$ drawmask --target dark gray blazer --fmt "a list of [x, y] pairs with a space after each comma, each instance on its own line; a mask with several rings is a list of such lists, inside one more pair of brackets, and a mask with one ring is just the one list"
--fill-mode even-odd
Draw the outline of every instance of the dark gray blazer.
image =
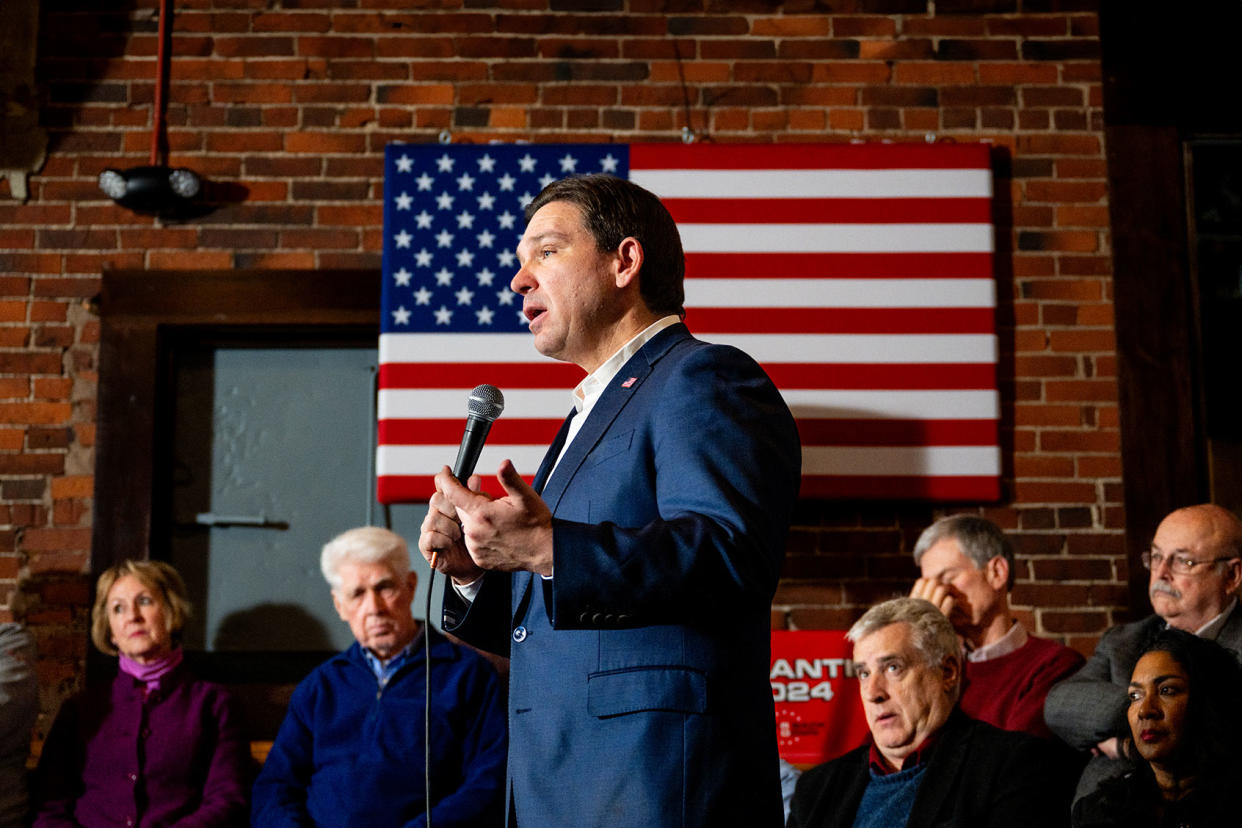
[[38, 687], [34, 670], [34, 639], [31, 633], [17, 623], [2, 623], [0, 627], [0, 828], [24, 825], [27, 801], [25, 765], [28, 757], [32, 730], [38, 710]]
[[[1078, 672], [1054, 686], [1046, 697], [1044, 711], [1046, 723], [1055, 734], [1076, 749], [1086, 751], [1110, 737], [1129, 734], [1126, 717], [1127, 701], [1126, 692], [1134, 666], [1148, 640], [1166, 625], [1162, 617], [1153, 614], [1146, 619], [1112, 628], [1105, 633], [1092, 656]], [[1095, 789], [1101, 781], [1124, 772], [1129, 763], [1096, 756], [1089, 762], [1078, 789], [1079, 798]], [[1242, 662], [1242, 606], [1235, 606], [1215, 641], [1233, 652]]]

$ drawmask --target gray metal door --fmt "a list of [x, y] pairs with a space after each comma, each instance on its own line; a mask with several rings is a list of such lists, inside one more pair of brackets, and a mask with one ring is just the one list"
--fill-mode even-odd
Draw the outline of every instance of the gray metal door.
[[[242, 347], [205, 344], [179, 348], [174, 360], [172, 527], [169, 560], [185, 576], [196, 610], [184, 636], [186, 649], [219, 653], [336, 651], [353, 642], [348, 628], [336, 615], [318, 563], [321, 544], [345, 529], [383, 521], [373, 501], [373, 462], [375, 349], [359, 347]], [[392, 524], [414, 547], [425, 504], [395, 507]], [[414, 615], [422, 617], [425, 567], [421, 567]], [[423, 563], [413, 548], [416, 566]]]

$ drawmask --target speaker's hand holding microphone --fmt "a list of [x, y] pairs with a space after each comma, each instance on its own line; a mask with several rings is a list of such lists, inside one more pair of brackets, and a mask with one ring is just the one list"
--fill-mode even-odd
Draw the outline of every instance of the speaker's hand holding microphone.
[[470, 394], [467, 403], [467, 419], [457, 458], [452, 471], [446, 466], [436, 478], [436, 491], [430, 499], [428, 513], [422, 524], [419, 542], [420, 551], [433, 569], [451, 577], [458, 583], [470, 583], [483, 573], [470, 557], [465, 545], [458, 510], [445, 494], [445, 488], [463, 489], [459, 481], [465, 481], [469, 491], [487, 497], [479, 492], [479, 477], [472, 473], [492, 424], [504, 409], [504, 396], [494, 385], [478, 385]]
[[[438, 570], [452, 576], [459, 583], [467, 583], [482, 574], [482, 570], [527, 570], [551, 576], [553, 540], [550, 510], [508, 460], [496, 472], [505, 497], [495, 499], [477, 490], [477, 481], [468, 488], [460, 483], [461, 475], [470, 473], [490, 424], [473, 426], [468, 419], [456, 469], [443, 468], [436, 476], [436, 492], [418, 546]], [[464, 548], [472, 566], [466, 566], [460, 554]], [[471, 402], [487, 386], [479, 386], [471, 395]], [[440, 563], [440, 555], [452, 557], [447, 566]], [[499, 407], [492, 406], [486, 411], [494, 411], [493, 421], [499, 414]]]

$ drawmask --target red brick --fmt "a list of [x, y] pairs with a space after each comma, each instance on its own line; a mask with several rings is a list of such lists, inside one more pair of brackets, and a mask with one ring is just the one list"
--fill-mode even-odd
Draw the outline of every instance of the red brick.
[[65, 403], [41, 402], [37, 403], [0, 403], [0, 423], [13, 424], [43, 424], [52, 425], [68, 422], [72, 413], [71, 406]]
[[1078, 317], [1078, 305], [1056, 304], [1047, 303], [1040, 306], [1040, 323], [1045, 327], [1068, 327], [1076, 325]]
[[823, 107], [852, 106], [858, 102], [858, 91], [852, 87], [834, 87], [810, 86], [808, 87], [794, 87], [782, 89], [780, 93], [780, 104], [787, 106], [812, 106]]
[[923, 84], [932, 85], [955, 84], [971, 84], [977, 80], [974, 64], [961, 62], [936, 61], [938, 62], [905, 62], [896, 64], [894, 68], [894, 82], [900, 84]]
[[1024, 154], [1079, 155], [1098, 155], [1101, 150], [1100, 138], [1093, 135], [1030, 135], [1018, 137], [1018, 150]]
[[56, 478], [51, 481], [51, 491], [53, 499], [83, 497], [90, 497], [93, 493], [93, 476], [87, 475], [74, 475]]
[[197, 250], [184, 252], [170, 251], [150, 251], [148, 255], [148, 265], [153, 269], [187, 270], [192, 269], [227, 269], [233, 267], [232, 253], [228, 251], [213, 251]]
[[1103, 295], [1100, 280], [1042, 279], [1032, 279], [1021, 283], [1022, 294], [1025, 298], [1038, 300], [1085, 301], [1100, 300]]
[[1056, 207], [1056, 225], [1063, 227], [1070, 226], [1104, 228], [1109, 227], [1109, 214], [1107, 206], [1089, 206], [1069, 205]]
[[[64, 471], [64, 454], [38, 453], [32, 454], [0, 454], [0, 477], [15, 475], [35, 475], [58, 474]], [[6, 407], [0, 404], [0, 409]]]
[[73, 386], [72, 378], [64, 378], [35, 378], [33, 382], [33, 395], [36, 400], [68, 400]]
[[52, 509], [52, 521], [54, 526], [60, 527], [81, 525], [83, 518], [90, 515], [91, 507], [89, 503], [79, 499], [55, 500]]
[[40, 301], [30, 303], [29, 321], [33, 323], [48, 322], [66, 322], [68, 306], [65, 302], [51, 301]]
[[377, 204], [368, 206], [354, 205], [328, 205], [320, 206], [317, 211], [318, 224], [324, 226], [378, 226], [382, 224], [382, 206]]
[[1077, 375], [1078, 371], [1077, 361], [1074, 357], [1066, 356], [1046, 355], [1048, 356], [1030, 356], [1016, 357], [1014, 361], [1014, 368], [1017, 375], [1023, 377], [1072, 377]]
[[834, 31], [833, 17], [826, 15], [789, 15], [791, 16], [762, 18], [756, 19], [752, 24], [750, 34], [759, 37], [799, 38], [797, 37], [826, 38], [839, 33]]
[[[86, 570], [89, 556], [89, 530], [73, 529], [48, 529], [37, 531], [48, 532], [86, 532], [88, 541], [84, 546], [63, 551], [55, 548], [33, 550], [23, 543], [24, 551], [35, 551], [28, 559], [28, 567], [32, 575], [60, 572], [78, 573]], [[27, 617], [28, 624], [33, 619]], [[46, 649], [41, 646], [41, 651]]]
[[287, 103], [293, 99], [290, 87], [284, 84], [229, 83], [216, 83], [212, 85], [212, 101], [221, 104], [250, 103], [264, 104]]
[[855, 131], [862, 130], [865, 125], [865, 117], [863, 111], [850, 109], [834, 109], [828, 112], [829, 128], [840, 131]]
[[1086, 329], [1088, 330], [1060, 330], [1050, 332], [1050, 345], [1053, 351], [1085, 352], [1100, 351], [1112, 352], [1115, 348], [1115, 339], [1112, 330]]
[[[850, 15], [833, 18], [832, 29], [833, 35], [840, 38], [861, 37], [891, 38], [896, 35], [896, 22], [893, 18], [881, 16], [872, 16]], [[907, 28], [906, 34], [915, 34]]]
[[844, 608], [834, 608], [830, 607], [816, 608], [799, 607], [788, 610], [788, 619], [789, 629], [800, 630], [847, 630], [865, 611], [866, 607]]
[[1048, 255], [1032, 255], [1024, 253], [1014, 256], [1012, 263], [1015, 276], [1020, 277], [1043, 276], [1053, 275], [1056, 271], [1056, 261]]
[[1067, 457], [1052, 457], [1040, 455], [1024, 455], [1014, 455], [1013, 462], [1013, 469], [1014, 477], [1019, 479], [1040, 478], [1071, 478], [1075, 477], [1074, 461]]
[[237, 268], [256, 269], [309, 269], [315, 266], [315, 258], [313, 254], [308, 252], [275, 252], [253, 253], [236, 252], [234, 255]]
[[1096, 252], [1099, 248], [1099, 234], [1094, 231], [1028, 231], [1018, 232], [1018, 247], [1023, 250], [1041, 250], [1075, 252]]
[[[729, 62], [697, 62], [683, 65], [672, 62], [651, 62], [649, 80], [654, 83], [669, 82], [680, 82], [683, 76], [687, 83], [699, 83], [718, 84], [726, 82], [730, 79], [732, 66]], [[626, 57], [634, 57], [627, 53]]]
[[1077, 458], [1077, 477], [1085, 479], [1116, 478], [1122, 478], [1122, 465], [1120, 456], [1098, 457], [1091, 457], [1086, 456]]
[[1040, 450], [1046, 452], [1117, 452], [1119, 448], [1119, 431], [1098, 431], [1046, 429], [1041, 432], [1039, 439]]
[[1015, 425], [1024, 426], [1078, 426], [1082, 425], [1080, 407], [1076, 405], [1053, 405], [1041, 403], [1037, 405], [1030, 404], [1014, 405], [1014, 412]]
[[934, 56], [934, 50], [931, 39], [902, 39], [900, 40], [865, 40], [859, 41], [859, 58], [865, 60], [931, 60]]
[[1095, 487], [1092, 483], [1015, 481], [1014, 487], [1018, 500], [1027, 503], [1078, 503], [1089, 504], [1096, 501]]
[[257, 132], [225, 132], [209, 134], [206, 138], [206, 147], [209, 152], [232, 153], [278, 152], [283, 144], [282, 136], [277, 133]]
[[360, 135], [300, 131], [286, 134], [284, 138], [286, 151], [296, 153], [361, 153], [365, 148], [365, 137]]

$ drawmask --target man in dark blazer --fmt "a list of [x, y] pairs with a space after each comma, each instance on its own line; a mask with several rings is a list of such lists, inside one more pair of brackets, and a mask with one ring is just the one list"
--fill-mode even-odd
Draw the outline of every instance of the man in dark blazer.
[[1045, 700], [1045, 720], [1053, 732], [1075, 748], [1095, 754], [1084, 769], [1075, 798], [1093, 792], [1104, 780], [1127, 772], [1135, 756], [1126, 717], [1128, 687], [1134, 667], [1147, 642], [1159, 631], [1173, 627], [1215, 640], [1242, 660], [1242, 614], [1235, 594], [1242, 583], [1242, 521], [1230, 511], [1211, 503], [1176, 509], [1162, 521], [1142, 562], [1150, 570], [1149, 595], [1155, 614], [1140, 621], [1115, 627], [1105, 633], [1091, 658], [1077, 673], [1053, 687]]
[[952, 623], [932, 603], [918, 598], [897, 598], [872, 607], [846, 634], [854, 644], [853, 662], [872, 742], [802, 774], [795, 790], [788, 825], [797, 828], [873, 828], [952, 826], [969, 828], [1069, 825], [1069, 779], [1058, 773], [1054, 743], [1024, 733], [1004, 731], [966, 716], [957, 708], [962, 676], [960, 648]]
[[575, 390], [574, 407], [529, 488], [508, 460], [497, 471], [505, 496], [495, 500], [455, 481], [446, 467], [438, 477], [419, 545], [425, 557], [454, 580], [445, 600], [444, 628], [471, 643], [510, 657], [509, 823], [524, 826], [776, 826], [782, 815], [773, 707], [768, 677], [770, 610], [800, 476], [800, 450], [794, 422], [780, 395], [756, 363], [738, 350], [694, 340], [682, 323], [684, 259], [675, 223], [655, 196], [630, 182], [606, 176], [583, 176], [550, 184], [527, 208], [528, 227], [518, 248], [520, 269], [512, 281], [540, 353], [576, 364], [589, 374]]

